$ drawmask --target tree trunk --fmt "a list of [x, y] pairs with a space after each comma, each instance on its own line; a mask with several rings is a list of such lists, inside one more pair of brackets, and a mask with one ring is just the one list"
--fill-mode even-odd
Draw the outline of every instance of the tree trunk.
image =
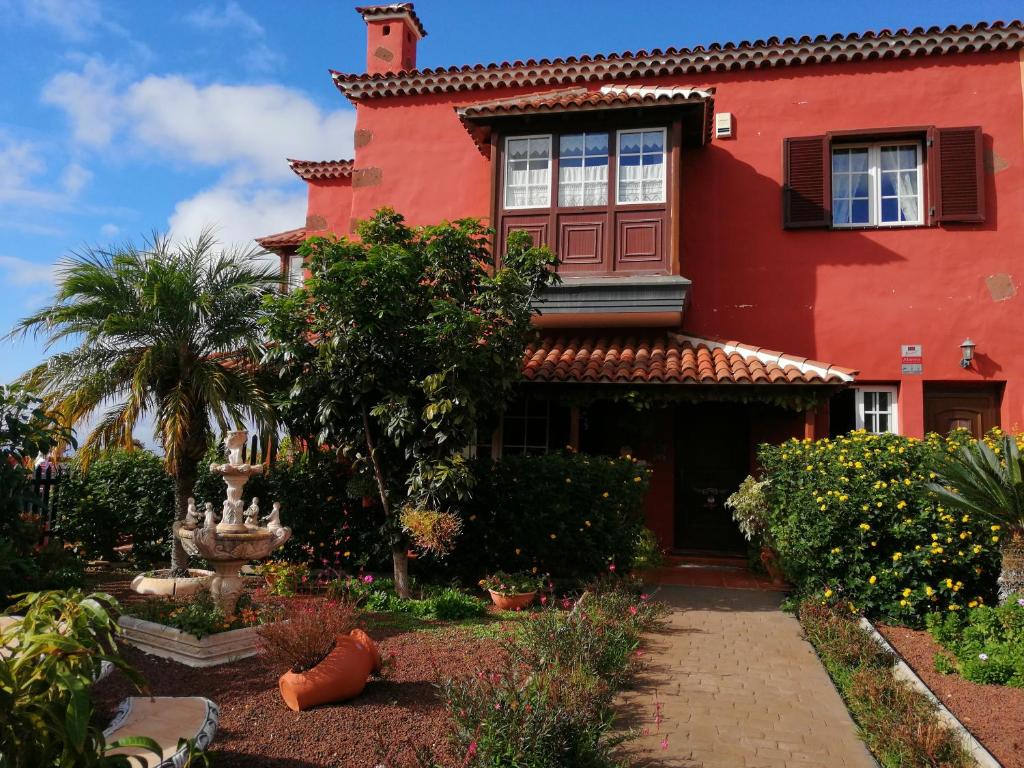
[[[188, 498], [193, 495], [197, 472], [197, 463], [187, 458], [182, 460], [177, 474], [174, 479], [175, 522], [180, 522], [184, 520], [187, 513]], [[173, 577], [188, 576], [189, 559], [180, 541], [172, 532], [171, 572]]]
[[[386, 518], [391, 521], [392, 513], [385, 476], [378, 456], [366, 406], [364, 404], [362, 412], [365, 439], [377, 483], [383, 510]], [[407, 549], [400, 540], [392, 542], [393, 568], [395, 589], [399, 597], [407, 599], [412, 595], [409, 584]]]
[[1012, 531], [1009, 536], [1009, 540], [1003, 547], [1001, 553], [1001, 570], [998, 580], [999, 589], [998, 596], [1001, 604], [1008, 602], [1012, 595], [1024, 595], [1024, 534], [1020, 531]]

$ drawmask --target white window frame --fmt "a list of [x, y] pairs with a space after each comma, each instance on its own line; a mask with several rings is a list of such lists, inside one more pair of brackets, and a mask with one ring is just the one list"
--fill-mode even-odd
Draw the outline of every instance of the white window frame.
[[[664, 205], [667, 200], [668, 161], [669, 151], [667, 140], [667, 129], [663, 127], [646, 127], [640, 128], [619, 129], [615, 133], [615, 197], [616, 205], [640, 206], [647, 205]], [[641, 132], [660, 132], [662, 136], [662, 164], [663, 168], [660, 200], [629, 201], [625, 202], [620, 199], [621, 163], [621, 156], [620, 152], [621, 144], [620, 138], [622, 134], [637, 133]], [[643, 154], [641, 146], [641, 159]]]
[[[867, 385], [855, 387], [855, 423], [856, 429], [868, 429], [868, 414], [865, 409], [865, 393], [885, 393], [889, 395], [890, 406], [888, 412], [878, 411], [870, 411], [871, 416], [881, 413], [887, 413], [889, 420], [888, 433], [899, 434], [898, 403], [898, 387], [893, 385]], [[868, 430], [877, 435], [882, 433]]]
[[[286, 282], [287, 288], [286, 292], [290, 293], [303, 286], [303, 277], [304, 257], [298, 253], [293, 253], [288, 255], [286, 265]], [[298, 265], [298, 269], [296, 271], [296, 265]]]
[[[830, 193], [830, 208], [834, 208], [833, 192], [835, 175], [832, 167], [835, 150], [858, 149], [868, 148], [868, 169], [869, 179], [868, 200], [869, 222], [845, 223], [837, 223], [832, 212], [832, 227], [836, 229], [852, 229], [869, 227], [884, 228], [915, 226], [924, 225], [924, 211], [925, 203], [922, 141], [914, 140], [894, 140], [887, 141], [852, 143], [833, 143], [829, 153]], [[912, 221], [883, 222], [881, 214], [882, 206], [881, 181], [881, 148], [908, 147], [915, 147], [917, 155], [916, 165], [918, 198], [918, 218]]]
[[[529, 135], [510, 135], [505, 137], [503, 166], [502, 171], [502, 202], [504, 210], [524, 210], [550, 208], [551, 203], [553, 180], [553, 134], [533, 134]], [[547, 139], [548, 148], [548, 157], [546, 202], [542, 204], [510, 205], [508, 201], [510, 155], [508, 151], [508, 145], [511, 140]]]
[[[609, 172], [611, 164], [611, 133], [606, 130], [589, 131], [567, 132], [558, 134], [559, 143], [558, 148], [558, 158], [559, 170], [558, 177], [555, 181], [556, 187], [556, 197], [558, 208], [606, 207], [609, 193]], [[577, 205], [563, 204], [562, 199], [562, 191], [563, 187], [562, 172], [564, 158], [562, 154], [562, 139], [569, 136], [582, 136], [584, 144], [584, 154], [580, 156], [581, 164], [585, 177], [586, 159], [603, 156], [598, 154], [588, 155], [586, 148], [587, 136], [605, 135], [606, 139], [605, 169], [604, 188], [604, 201], [600, 203], [581, 203]], [[589, 183], [584, 179], [579, 182], [567, 182], [575, 186], [580, 185], [584, 199]], [[592, 186], [597, 187], [596, 182]]]

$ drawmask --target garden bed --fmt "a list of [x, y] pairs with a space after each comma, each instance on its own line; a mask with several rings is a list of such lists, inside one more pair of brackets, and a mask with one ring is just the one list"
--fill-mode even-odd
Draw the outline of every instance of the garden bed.
[[[263, 665], [258, 657], [212, 668], [194, 669], [126, 647], [123, 655], [144, 675], [155, 694], [165, 696], [207, 696], [221, 708], [220, 724], [211, 754], [218, 768], [232, 768], [342, 766], [349, 768], [371, 768], [381, 763], [380, 749], [398, 751], [396, 747], [430, 745], [446, 763], [452, 759], [446, 738], [449, 728], [449, 718], [433, 685], [439, 676], [473, 671], [482, 659], [494, 659], [501, 655], [497, 642], [456, 627], [438, 628], [433, 632], [412, 631], [382, 625], [369, 630], [385, 657], [394, 655], [394, 664], [386, 679], [371, 678], [363, 694], [349, 703], [322, 706], [300, 714], [287, 709], [277, 689], [278, 672]], [[116, 673], [95, 687], [101, 717], [112, 717], [118, 702], [132, 692], [127, 679]]]
[[995, 685], [984, 685], [968, 681], [955, 674], [946, 675], [935, 671], [934, 658], [942, 649], [926, 631], [886, 625], [877, 625], [878, 629], [940, 700], [984, 745], [1006, 768], [1024, 768], [1024, 737], [1020, 729], [1020, 721], [1024, 708], [1024, 689]]

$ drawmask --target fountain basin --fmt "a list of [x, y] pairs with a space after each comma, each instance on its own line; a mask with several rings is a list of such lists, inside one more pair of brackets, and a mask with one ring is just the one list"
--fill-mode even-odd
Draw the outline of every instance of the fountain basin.
[[131, 588], [139, 594], [169, 597], [184, 597], [192, 595], [206, 588], [210, 580], [214, 575], [214, 571], [199, 569], [189, 569], [189, 577], [172, 577], [169, 569], [138, 574], [131, 583]]

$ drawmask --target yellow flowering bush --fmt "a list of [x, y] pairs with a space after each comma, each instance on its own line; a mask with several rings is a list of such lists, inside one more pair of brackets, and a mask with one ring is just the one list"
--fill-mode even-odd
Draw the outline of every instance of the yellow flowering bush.
[[994, 600], [999, 550], [988, 524], [943, 506], [925, 486], [935, 478], [935, 470], [970, 437], [962, 432], [945, 437], [930, 434], [924, 441], [891, 434], [877, 435], [856, 431], [837, 438], [814, 441], [793, 439], [780, 445], [762, 445], [758, 455], [767, 480], [768, 526], [788, 579], [803, 595], [838, 596], [855, 611], [917, 626], [928, 612], [962, 610], [969, 602], [982, 603]]

